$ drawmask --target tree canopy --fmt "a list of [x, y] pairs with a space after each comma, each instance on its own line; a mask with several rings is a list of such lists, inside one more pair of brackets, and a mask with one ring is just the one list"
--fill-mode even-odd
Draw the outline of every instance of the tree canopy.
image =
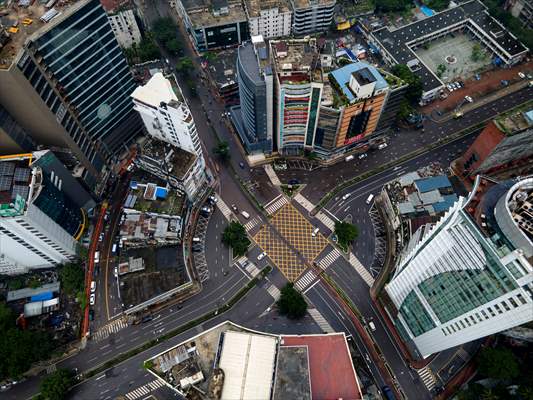
[[11, 310], [7, 307], [5, 303], [0, 303], [0, 334], [0, 380], [7, 377], [16, 378], [29, 369], [32, 363], [41, 360], [48, 358], [53, 348], [53, 342], [49, 335], [43, 332], [19, 329], [15, 323], [16, 317]]
[[421, 80], [418, 76], [411, 71], [407, 65], [403, 64], [397, 64], [391, 68], [392, 73], [404, 81], [409, 84], [405, 97], [411, 105], [416, 106], [420, 100], [422, 94], [423, 88]]
[[295, 289], [293, 283], [287, 283], [281, 290], [281, 295], [277, 302], [278, 309], [281, 314], [285, 315], [289, 318], [293, 319], [297, 319], [301, 318], [306, 315], [307, 308], [307, 304], [301, 293]]
[[193, 60], [189, 57], [181, 57], [176, 64], [176, 70], [178, 73], [183, 75], [187, 77], [194, 68]]
[[139, 44], [133, 43], [131, 47], [124, 49], [124, 53], [127, 59], [130, 64], [140, 63], [148, 61], [156, 60], [160, 58], [160, 51], [157, 45], [151, 36], [147, 36], [146, 38], [143, 38]]
[[243, 225], [236, 221], [232, 221], [225, 229], [222, 236], [222, 242], [229, 246], [233, 249], [234, 256], [240, 256], [245, 255], [251, 243], [247, 236], [246, 230]]
[[375, 0], [375, 5], [376, 11], [384, 13], [393, 12], [399, 12], [404, 11], [412, 6], [412, 0]]
[[227, 141], [219, 141], [217, 145], [214, 149], [213, 152], [223, 161], [227, 161], [230, 159], [231, 155], [229, 151], [229, 145]]
[[84, 283], [85, 274], [83, 268], [78, 264], [72, 263], [68, 263], [63, 265], [59, 269], [59, 279], [61, 283], [62, 290], [69, 296], [73, 296], [83, 289]]
[[153, 30], [156, 40], [162, 44], [169, 52], [175, 55], [179, 54], [182, 48], [181, 44], [177, 38], [177, 28], [172, 19], [170, 18], [161, 18], [156, 20], [153, 26]]
[[358, 234], [358, 230], [356, 226], [347, 222], [336, 221], [335, 224], [335, 235], [337, 236], [339, 245], [344, 248], [348, 248], [351, 242], [352, 242], [357, 238]]
[[520, 375], [520, 369], [518, 361], [516, 357], [509, 349], [503, 348], [484, 348], [479, 354], [477, 360], [479, 373], [489, 378], [507, 380], [515, 378]]
[[67, 369], [58, 369], [53, 373], [42, 380], [40, 388], [42, 398], [50, 400], [61, 400], [65, 399], [68, 392], [70, 388], [74, 382], [74, 372]]
[[445, 9], [449, 6], [450, 0], [425, 0], [424, 3], [430, 8], [436, 11], [441, 11]]

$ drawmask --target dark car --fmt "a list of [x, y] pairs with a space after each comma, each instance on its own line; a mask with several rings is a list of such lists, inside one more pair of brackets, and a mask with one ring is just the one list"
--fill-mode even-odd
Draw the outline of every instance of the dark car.
[[290, 185], [295, 185], [299, 184], [299, 180], [297, 179], [291, 179], [289, 182]]
[[240, 161], [242, 162], [239, 162], [239, 167], [242, 169], [246, 168], [245, 167], [245, 166], [244, 162]]
[[389, 400], [395, 400], [395, 397], [392, 391], [389, 386], [383, 386], [382, 389], [383, 394], [384, 394], [386, 399]]
[[92, 321], [94, 320], [94, 311], [95, 310], [91, 309], [89, 311], [89, 320]]
[[142, 317], [141, 322], [144, 323], [151, 321], [153, 319], [152, 315], [146, 315]]

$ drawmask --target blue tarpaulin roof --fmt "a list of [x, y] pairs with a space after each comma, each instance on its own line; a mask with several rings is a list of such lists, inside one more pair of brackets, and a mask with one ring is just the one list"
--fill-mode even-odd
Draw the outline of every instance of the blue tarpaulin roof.
[[133, 181], [133, 179], [130, 183], [130, 188], [133, 189], [137, 189], [137, 181]]
[[430, 17], [434, 15], [435, 15], [435, 11], [424, 5], [423, 4], [420, 8], [421, 12], [427, 16]]
[[457, 200], [457, 196], [454, 194], [450, 195], [447, 195], [443, 196], [444, 201], [432, 204], [433, 207], [435, 212], [444, 212], [448, 210]]
[[53, 292], [45, 292], [31, 297], [30, 300], [30, 301], [34, 302], [35, 301], [42, 301], [49, 300], [53, 298]]
[[355, 96], [348, 87], [352, 73], [363, 69], [368, 68], [376, 80], [375, 87], [376, 90], [386, 88], [388, 84], [375, 67], [365, 62], [354, 62], [356, 63], [349, 64], [330, 73], [336, 81], [343, 92], [343, 93], [348, 99], [351, 103], [354, 99], [355, 101]]
[[451, 184], [447, 177], [443, 175], [435, 176], [421, 179], [414, 182], [419, 192], [423, 193], [426, 192], [441, 188], [451, 187]]
[[162, 198], [162, 199], [166, 198], [168, 191], [166, 188], [161, 187], [157, 187], [156, 192], [155, 194], [157, 198]]

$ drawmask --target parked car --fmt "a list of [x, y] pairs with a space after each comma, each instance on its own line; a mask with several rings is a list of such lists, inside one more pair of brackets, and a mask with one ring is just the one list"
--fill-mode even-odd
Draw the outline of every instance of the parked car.
[[257, 260], [259, 261], [263, 259], [266, 255], [266, 252], [262, 252], [262, 253], [258, 255]]
[[242, 162], [239, 162], [239, 167], [242, 169], [246, 168], [245, 167], [245, 166], [244, 162], [240, 161]]
[[207, 202], [211, 205], [215, 205], [218, 200], [215, 195], [211, 195], [207, 198]]
[[522, 72], [518, 72], [518, 76], [522, 79], [525, 79], [526, 77], [526, 75]]
[[386, 149], [384, 148], [388, 147], [388, 144], [387, 143], [383, 143], [379, 145], [378, 148], [379, 150]]
[[247, 212], [243, 210], [242, 212], [241, 210], [241, 215], [247, 219], [250, 217], [250, 214]]
[[478, 81], [482, 79], [481, 78], [480, 74], [475, 74], [474, 79]]
[[89, 320], [92, 321], [94, 320], [94, 311], [95, 310], [91, 309], [89, 311]]
[[454, 89], [454, 87], [449, 83], [447, 83], [446, 86], [447, 89], [452, 92]]
[[316, 237], [317, 233], [318, 235], [319, 229], [318, 227], [314, 229], [312, 233], [312, 237]]
[[465, 100], [470, 103], [474, 103], [472, 102], [474, 101], [472, 97], [467, 95], [466, 97], [465, 95]]
[[93, 306], [95, 305], [95, 295], [94, 293], [90, 295], [90, 305]]
[[287, 182], [291, 185], [298, 185], [300, 183], [298, 179], [292, 179]]
[[347, 162], [348, 162], [354, 159], [354, 156], [352, 155], [350, 155], [346, 157], [345, 160]]
[[367, 153], [363, 153], [358, 156], [358, 157], [360, 160], [363, 159], [367, 157]]
[[90, 287], [90, 291], [91, 293], [95, 293], [96, 287], [96, 281], [92, 281]]
[[503, 86], [507, 86], [509, 85], [509, 81], [507, 80], [501, 80], [501, 85]]
[[233, 212], [237, 213], [238, 212], [238, 208], [237, 207], [234, 203], [233, 205], [232, 203], [231, 208], [233, 211]]
[[372, 331], [376, 331], [376, 329], [375, 325], [371, 320], [368, 324], [371, 330]]

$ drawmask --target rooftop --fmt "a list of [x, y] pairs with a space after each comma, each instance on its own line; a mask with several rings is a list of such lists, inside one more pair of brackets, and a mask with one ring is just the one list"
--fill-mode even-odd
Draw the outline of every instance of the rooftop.
[[512, 112], [499, 115], [494, 120], [495, 125], [499, 128], [501, 132], [505, 134], [510, 136], [514, 134], [525, 130], [533, 126], [532, 115], [533, 117], [533, 109], [531, 109], [531, 104], [528, 105], [527, 109], [521, 110], [515, 110]]
[[[307, 348], [310, 377], [311, 394], [311, 398], [316, 399], [362, 399], [362, 395], [357, 377], [354, 368], [344, 333], [332, 333], [334, 334], [314, 335], [282, 336], [281, 348], [295, 346]], [[282, 399], [274, 394], [276, 399]]]
[[296, 399], [307, 400], [311, 400], [311, 386], [309, 370], [309, 356], [307, 346], [281, 346], [278, 352], [273, 400]]
[[156, 72], [145, 85], [136, 87], [131, 96], [136, 100], [151, 106], [157, 108], [163, 103], [169, 104], [173, 101], [177, 102], [179, 101], [183, 101], [183, 97], [181, 95], [181, 91], [173, 78], [174, 77], [167, 78], [160, 72]]
[[105, 12], [111, 13], [127, 9], [130, 9], [134, 7], [134, 3], [133, 5], [131, 0], [100, 0], [100, 2], [105, 10], [107, 11]]
[[205, 0], [184, 0], [183, 5], [186, 10], [193, 27], [205, 27], [214, 26], [243, 21], [247, 21], [246, 13], [241, 2], [234, 0], [225, 1]]
[[[15, 0], [13, 1], [0, 2], [0, 26], [3, 25], [8, 32], [9, 39], [3, 47], [0, 47], [0, 69], [8, 69], [18, 55], [25, 42], [43, 28], [49, 29], [64, 19], [80, 6], [84, 5], [88, 1], [66, 0], [60, 0], [55, 2], [52, 7], [46, 7], [47, 2], [23, 0]], [[52, 10], [58, 11], [56, 16], [48, 22], [44, 22], [41, 18], [48, 12], [53, 12]], [[77, 7], [72, 7], [75, 3]]]
[[246, 9], [250, 17], [258, 17], [263, 10], [268, 10], [276, 8], [278, 9], [278, 13], [283, 13], [291, 11], [290, 4], [289, 0], [244, 0]]
[[294, 4], [295, 8], [307, 8], [313, 6], [335, 5], [336, 1], [334, 0], [294, 0]]
[[254, 44], [250, 42], [243, 43], [238, 49], [238, 56], [241, 64], [247, 75], [254, 83], [259, 84], [263, 83], [263, 73], [271, 74], [271, 69], [269, 63], [268, 49], [265, 43], [260, 36], [258, 37], [262, 39]]
[[366, 71], [366, 75], [371, 75], [376, 83], [375, 90], [381, 90], [389, 86], [383, 77], [375, 67], [365, 62], [355, 62], [330, 72], [329, 76], [335, 80], [343, 94], [348, 100], [350, 103], [356, 100], [356, 97], [349, 87], [350, 77], [355, 73]]
[[168, 171], [168, 172], [177, 178], [182, 179], [195, 162], [196, 155], [194, 154], [156, 139], [151, 139], [146, 142], [142, 148], [140, 154], [144, 162], [148, 162], [152, 161], [160, 169], [164, 166]]
[[[285, 80], [290, 82], [305, 81], [309, 78], [309, 74], [319, 72], [320, 63], [318, 50], [316, 46], [316, 40], [312, 38], [310, 39], [300, 39], [288, 40], [270, 41], [270, 55], [277, 72], [280, 76], [280, 80]], [[281, 74], [290, 73], [290, 76], [283, 77]], [[312, 79], [321, 80], [321, 76], [317, 76]], [[301, 79], [296, 79], [297, 75], [301, 75]]]
[[[409, 64], [414, 60], [418, 61], [418, 57], [409, 44], [424, 37], [456, 24], [469, 22], [469, 24], [483, 31], [484, 35], [494, 41], [501, 51], [512, 57], [528, 51], [524, 45], [488, 14], [485, 6], [478, 0], [472, 0], [458, 6], [445, 10], [425, 19], [406, 25], [396, 30], [386, 27], [377, 30], [371, 33], [394, 58], [398, 64]], [[421, 78], [425, 92], [443, 85], [434, 73], [422, 63], [418, 62], [418, 69], [414, 72]]]
[[24, 157], [14, 157], [11, 159], [1, 160], [0, 165], [0, 205], [8, 205], [14, 202], [17, 196], [19, 194], [26, 203], [29, 201], [30, 187], [32, 176], [30, 164], [32, 159], [31, 155]]

